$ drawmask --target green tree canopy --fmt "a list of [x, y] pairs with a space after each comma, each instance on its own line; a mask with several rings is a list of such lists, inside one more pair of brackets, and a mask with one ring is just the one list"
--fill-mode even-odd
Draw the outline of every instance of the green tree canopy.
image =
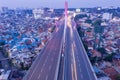
[[116, 78], [116, 80], [120, 80], [120, 75], [117, 75]]
[[89, 17], [85, 14], [79, 14], [75, 16], [74, 20], [76, 21], [85, 17]]
[[106, 61], [112, 62], [112, 60], [114, 56], [113, 52], [112, 54], [107, 55], [104, 59]]
[[104, 49], [106, 48], [98, 48], [97, 51], [98, 51], [102, 54], [107, 54], [106, 50]]
[[102, 22], [102, 20], [100, 19], [98, 19], [94, 21], [92, 25], [95, 26], [100, 26]]
[[1, 46], [5, 45], [5, 41], [0, 41], [0, 46]]
[[88, 19], [86, 21], [85, 19], [85, 23], [91, 24], [92, 22], [92, 20]]

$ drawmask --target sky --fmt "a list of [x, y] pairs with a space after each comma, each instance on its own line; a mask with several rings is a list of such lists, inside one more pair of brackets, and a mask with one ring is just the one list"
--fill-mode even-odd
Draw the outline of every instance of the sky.
[[[64, 8], [64, 4], [65, 0], [5, 0], [0, 0], [0, 8], [4, 6], [6, 7], [13, 8], [38, 8], [43, 7], [58, 8]], [[70, 8], [76, 8], [91, 7], [98, 7], [96, 6], [105, 7], [110, 7], [111, 6], [120, 7], [120, 0], [67, 0], [65, 1], [68, 1], [69, 7]]]

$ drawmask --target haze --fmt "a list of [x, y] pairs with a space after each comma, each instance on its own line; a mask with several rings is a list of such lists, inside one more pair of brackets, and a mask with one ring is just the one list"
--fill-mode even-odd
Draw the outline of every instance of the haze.
[[[63, 8], [64, 6], [64, 4], [65, 0], [0, 0], [0, 7], [4, 7], [2, 6], [13, 8], [19, 7], [30, 8], [46, 7], [57, 8]], [[97, 7], [95, 6], [110, 7], [110, 6], [119, 7], [120, 5], [120, 0], [68, 0], [69, 6], [70, 7], [74, 8], [87, 7]]]

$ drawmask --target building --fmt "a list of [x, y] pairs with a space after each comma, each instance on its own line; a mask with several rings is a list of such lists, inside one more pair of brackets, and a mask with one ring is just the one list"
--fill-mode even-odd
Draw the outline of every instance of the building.
[[118, 54], [113, 57], [113, 62], [116, 66], [120, 66], [120, 54]]
[[117, 75], [120, 75], [114, 68], [110, 67], [106, 68], [105, 67], [104, 71], [112, 80], [116, 80]]
[[7, 13], [9, 11], [8, 7], [2, 7], [2, 11], [3, 13]]
[[79, 13], [81, 12], [81, 9], [77, 8], [79, 9], [76, 9], [76, 12]]
[[9, 69], [6, 73], [5, 71], [1, 69], [0, 72], [1, 73], [0, 76], [0, 80], [8, 80], [8, 79], [10, 75], [11, 71]]
[[106, 20], [108, 20], [112, 19], [112, 13], [103, 13], [102, 18]]
[[34, 9], [33, 12], [34, 18], [37, 19], [41, 18], [44, 13], [44, 10], [43, 9], [37, 8], [38, 9]]

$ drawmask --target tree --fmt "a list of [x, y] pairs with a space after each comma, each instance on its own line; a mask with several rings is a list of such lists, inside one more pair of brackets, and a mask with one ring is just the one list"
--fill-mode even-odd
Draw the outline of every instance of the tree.
[[99, 57], [95, 56], [96, 57], [90, 57], [90, 60], [93, 65], [99, 61], [103, 60]]
[[86, 21], [85, 19], [85, 23], [91, 24], [92, 22], [92, 20], [88, 19]]
[[2, 61], [0, 61], [0, 68], [2, 68]]
[[5, 41], [0, 41], [0, 46], [1, 46], [5, 45]]
[[106, 48], [98, 48], [97, 51], [98, 51], [102, 54], [107, 54], [106, 50], [104, 49]]
[[86, 51], [87, 53], [88, 51], [88, 47], [85, 41], [82, 41], [85, 49]]
[[118, 48], [118, 53], [120, 53], [120, 39], [117, 40], [117, 45], [119, 49]]
[[113, 56], [116, 54], [113, 53], [108, 55], [103, 59], [106, 61], [112, 62]]
[[92, 64], [95, 64], [96, 61], [96, 57], [90, 57], [90, 60]]
[[94, 26], [98, 26], [101, 25], [102, 21], [101, 19], [97, 19], [97, 21], [96, 19], [92, 25]]
[[96, 38], [97, 40], [97, 35], [99, 35], [99, 36], [98, 49], [100, 46], [100, 44], [102, 40], [102, 33], [104, 32], [104, 28], [105, 27], [101, 26], [102, 20], [100, 19], [98, 19], [95, 21], [94, 22], [92, 25], [94, 26], [94, 30], [95, 40], [94, 49], [98, 48], [97, 47]]
[[84, 32], [80, 26], [76, 26], [78, 27], [77, 30], [81, 38], [82, 37], [84, 36]]
[[19, 64], [21, 65], [21, 69], [24, 70], [24, 63], [22, 62]]
[[85, 17], [87, 17], [87, 15], [85, 14], [79, 14], [75, 16], [74, 20], [76, 21]]
[[116, 78], [116, 80], [120, 80], [120, 75], [117, 75]]

